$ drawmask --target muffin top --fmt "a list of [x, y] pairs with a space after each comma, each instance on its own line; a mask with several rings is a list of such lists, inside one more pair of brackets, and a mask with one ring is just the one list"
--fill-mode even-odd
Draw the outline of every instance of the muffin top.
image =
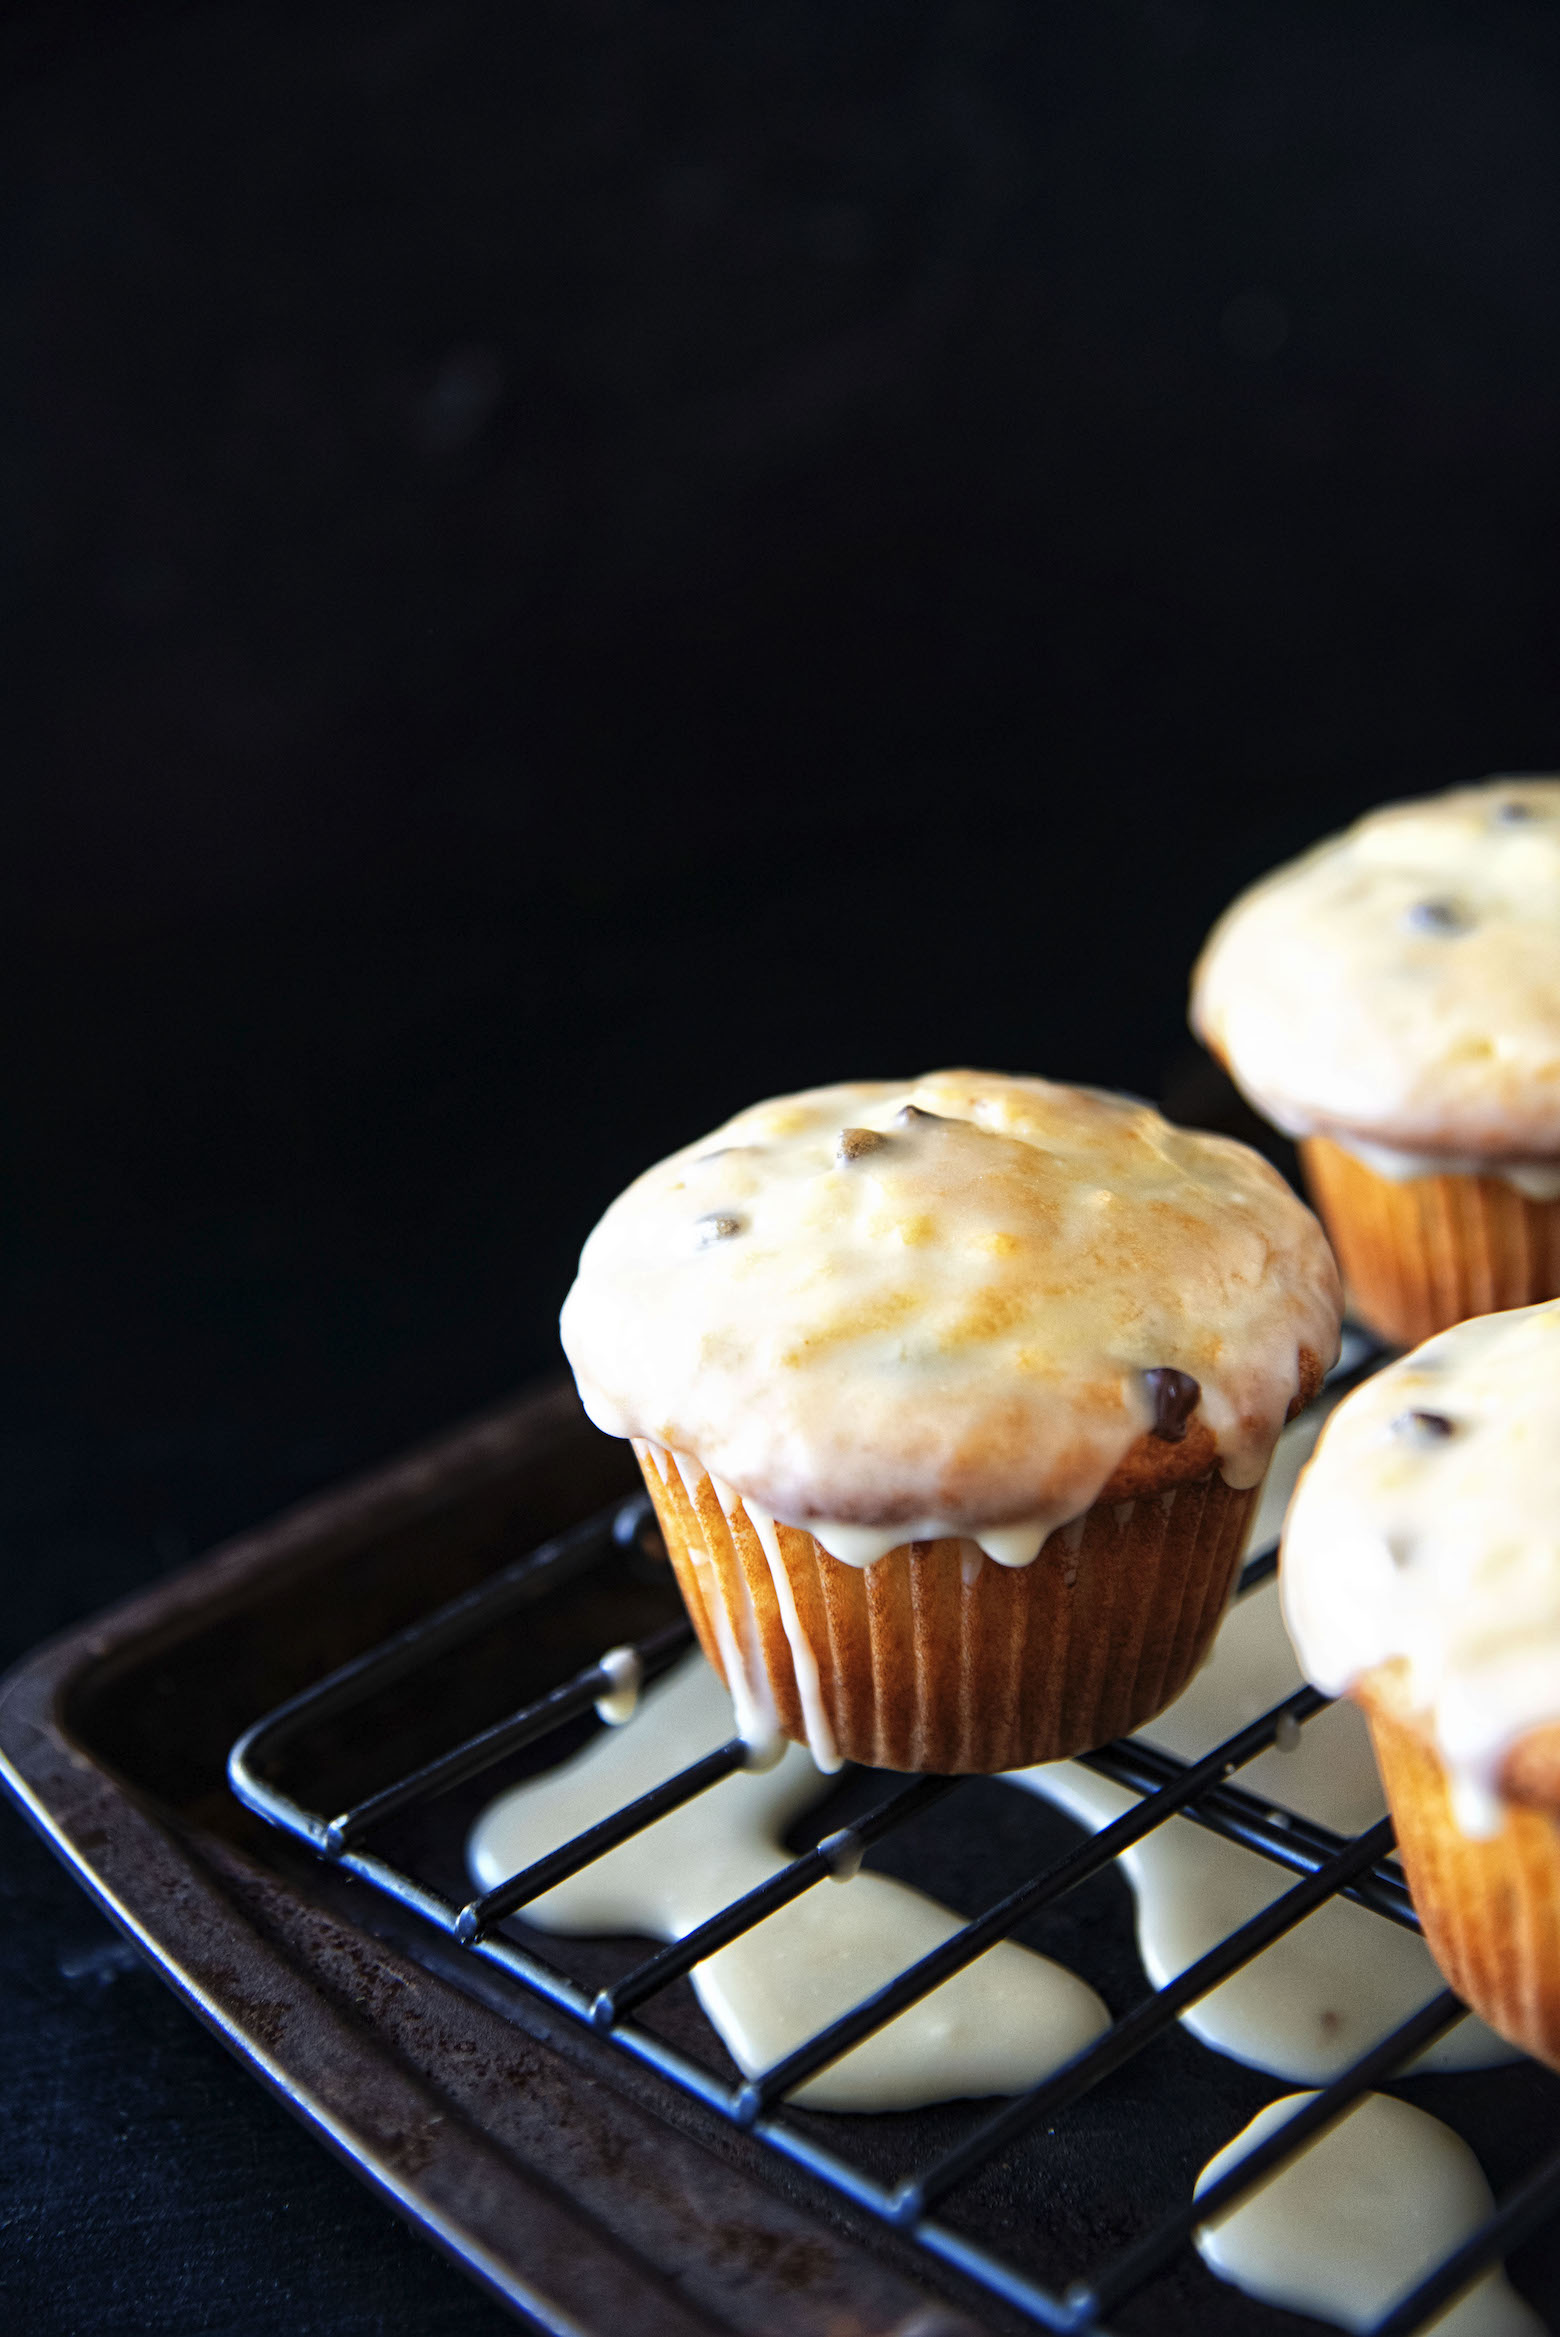
[[1499, 1791], [1523, 1798], [1522, 1773], [1537, 1775], [1532, 1757], [1511, 1771], [1518, 1741], [1560, 1719], [1560, 1301], [1465, 1321], [1390, 1365], [1345, 1400], [1330, 1419], [1299, 1485], [1285, 1528], [1280, 1582], [1286, 1620], [1303, 1670], [1324, 1692], [1341, 1693], [1374, 1672], [1370, 1691], [1425, 1722], [1452, 1776], [1454, 1808], [1465, 1832], [1488, 1833], [1499, 1821]]
[[1291, 1134], [1323, 1134], [1424, 1154], [1518, 1161], [1560, 1160], [1560, 779], [1504, 779], [1378, 810], [1247, 891], [1215, 927], [1193, 978], [1193, 1026], [1259, 1108]]
[[757, 1105], [645, 1173], [610, 1207], [587, 1241], [560, 1328], [586, 1406], [598, 1426], [694, 1456], [714, 1477], [858, 1563], [903, 1540], [970, 1534], [1005, 1564], [1027, 1563], [1046, 1533], [1100, 1498], [1154, 1491], [1217, 1468], [1236, 1486], [1255, 1483], [1296, 1396], [1308, 1396], [1336, 1351], [1341, 1298], [1331, 1254], [1313, 1218], [1269, 1165], [1239, 1143], [1179, 1130], [1136, 1101], [1032, 1078], [944, 1071], [914, 1082], [839, 1085]]

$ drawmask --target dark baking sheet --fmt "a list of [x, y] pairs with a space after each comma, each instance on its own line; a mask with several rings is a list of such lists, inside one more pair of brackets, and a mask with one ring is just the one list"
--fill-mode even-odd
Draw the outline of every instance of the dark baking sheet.
[[[0, 1774], [52, 1844], [197, 2012], [325, 2139], [496, 2294], [549, 2330], [924, 2336], [1019, 2326], [912, 2260], [908, 2249], [735, 2132], [349, 1877], [323, 1867], [242, 1811], [225, 1785], [225, 1754], [238, 1731], [284, 1698], [632, 1484], [628, 1455], [586, 1425], [569, 1390], [550, 1389], [217, 1555], [28, 1659], [0, 1689]], [[1062, 2285], [1187, 2188], [1204, 2160], [1282, 2086], [1209, 2052], [1178, 2029], [1045, 2134], [999, 2161], [961, 2195], [955, 2219], [1046, 2281]], [[676, 1610], [665, 1571], [626, 1551], [570, 1580], [352, 1727], [302, 1748], [324, 1806], [336, 1807]], [[877, 1862], [970, 1913], [1074, 1838], [1066, 1819], [994, 1784], [884, 1845]], [[1506, 2072], [1414, 2083], [1411, 2096], [1468, 2135], [1499, 2194], [1555, 2128], [1554, 2083], [1526, 2064]], [[1109, 1873], [1018, 1936], [1087, 1974], [1117, 2013], [1144, 1992], [1125, 1885]], [[1282, 2332], [1312, 2325], [1250, 2304], [1190, 2256], [1119, 2316], [1122, 2329]], [[386, 1851], [431, 1880], [456, 1890], [465, 1822], [502, 1782], [577, 1742], [564, 1737], [387, 1829]], [[813, 2119], [819, 2133], [885, 2175], [959, 2127], [967, 2113], [951, 2107], [895, 2117]], [[652, 2021], [694, 2057], [730, 2068], [685, 1982], [659, 2004]], [[607, 1982], [643, 1953], [633, 1942], [548, 1939], [546, 1954], [583, 1980]], [[1512, 2264], [1533, 2300], [1560, 2298], [1560, 2238], [1545, 2233]], [[858, 1777], [809, 1818], [816, 1835], [881, 1791]]]

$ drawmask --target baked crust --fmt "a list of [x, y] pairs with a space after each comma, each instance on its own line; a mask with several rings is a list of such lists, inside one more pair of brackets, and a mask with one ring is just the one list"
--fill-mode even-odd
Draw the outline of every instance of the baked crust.
[[[1103, 1501], [1116, 1501], [1153, 1494], [1206, 1478], [1218, 1470], [1218, 1443], [1204, 1421], [1193, 1417], [1180, 1442], [1168, 1442], [1147, 1431], [1136, 1440], [1097, 1497]], [[1314, 1350], [1302, 1344], [1297, 1355], [1299, 1386], [1286, 1415], [1291, 1420], [1311, 1402], [1321, 1389], [1327, 1368]]]
[[[1530, 1730], [1516, 1740], [1505, 1754], [1496, 1781], [1502, 1802], [1560, 1819], [1560, 1720]], [[1407, 1660], [1400, 1658], [1372, 1668], [1347, 1691], [1369, 1718], [1384, 1718], [1413, 1735], [1430, 1755], [1440, 1762], [1430, 1715], [1411, 1699]]]
[[1499, 1786], [1503, 1798], [1517, 1805], [1560, 1818], [1560, 1722], [1550, 1722], [1518, 1739], [1508, 1753], [1500, 1771]]
[[1430, 1951], [1449, 1985], [1501, 2036], [1553, 2067], [1560, 2067], [1560, 1832], [1555, 1823], [1554, 1727], [1533, 1730], [1512, 1749], [1501, 1777], [1505, 1821], [1490, 1838], [1471, 1838], [1461, 1831], [1453, 1814], [1448, 1773], [1422, 1714], [1411, 1706], [1405, 1664], [1395, 1660], [1364, 1675], [1350, 1692], [1365, 1711], [1397, 1835], [1399, 1852]]

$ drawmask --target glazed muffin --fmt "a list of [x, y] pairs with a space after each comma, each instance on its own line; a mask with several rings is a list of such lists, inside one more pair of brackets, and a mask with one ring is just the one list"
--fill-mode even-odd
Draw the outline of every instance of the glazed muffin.
[[1560, 779], [1502, 779], [1377, 811], [1245, 893], [1213, 931], [1193, 980], [1192, 1025], [1254, 1105], [1299, 1143], [1308, 1185], [1335, 1244], [1352, 1304], [1366, 1322], [1396, 1344], [1412, 1344], [1464, 1318], [1560, 1295]]
[[947, 1071], [914, 1083], [837, 1086], [759, 1105], [641, 1176], [589, 1236], [560, 1327], [587, 1411], [606, 1432], [633, 1438], [698, 1637], [731, 1689], [744, 1735], [805, 1740], [823, 1768], [847, 1759], [900, 1770], [993, 1771], [1071, 1754], [1136, 1726], [1176, 1696], [1207, 1648], [1229, 1593], [1250, 1512], [1282, 1421], [1313, 1392], [1336, 1350], [1341, 1294], [1322, 1231], [1273, 1170], [1240, 1144], [1174, 1129], [1144, 1104], [1039, 1080]]
[[1330, 1419], [1300, 1483], [1286, 1524], [1280, 1576], [1285, 1617], [1302, 1668], [1320, 1689], [1354, 1697], [1368, 1718], [1411, 1890], [1432, 1952], [1452, 1987], [1508, 2040], [1560, 2068], [1560, 1325], [1560, 1302], [1467, 1321], [1397, 1361], [1346, 1399]]

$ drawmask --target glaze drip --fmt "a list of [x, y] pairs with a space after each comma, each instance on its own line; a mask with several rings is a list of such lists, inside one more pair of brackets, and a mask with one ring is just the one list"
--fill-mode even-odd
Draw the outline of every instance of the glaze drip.
[[[1219, 2050], [1297, 2083], [1323, 2083], [1435, 1993], [1439, 1980], [1422, 1940], [1347, 1902], [1331, 1901], [1181, 2017], [1192, 2033]], [[758, 1738], [759, 1799], [744, 1801], [725, 1784], [539, 1902], [538, 1922], [563, 1931], [629, 1930], [674, 1938], [773, 1870], [782, 1833], [828, 1784], [804, 1752], [744, 1720], [745, 1677], [732, 1640], [720, 1641], [743, 1735]], [[586, 1750], [577, 1763], [517, 1788], [490, 1809], [473, 1837], [474, 1874], [484, 1889], [722, 1740], [731, 1711], [714, 1673], [696, 1657], [646, 1695], [634, 1723]], [[1129, 1852], [1119, 1864], [1137, 1900], [1140, 1952], [1157, 1987], [1289, 1886], [1286, 1873], [1180, 1818]], [[1271, 1583], [1230, 1610], [1211, 1660], [1180, 1698], [1144, 1734], [1182, 1757], [1194, 1758], [1293, 1691], [1300, 1681]], [[1371, 1825], [1384, 1810], [1363, 1721], [1351, 1705], [1338, 1705], [1240, 1774], [1242, 1785], [1346, 1833]], [[997, 2043], [975, 2073], [963, 2054], [996, 2001], [972, 1996], [954, 2024], [955, 2058], [942, 2064], [944, 1991], [894, 2046], [890, 2067], [849, 2058], [850, 2087], [816, 2106], [903, 2107], [911, 2066], [920, 2101], [1007, 2086], [990, 2072]], [[805, 1973], [776, 1981], [764, 1960], [732, 1964], [717, 1956], [694, 1976], [707, 2012], [745, 2069], [778, 2056], [765, 2044], [768, 1993], [781, 1986], [791, 2042], [808, 2024]], [[1135, 1797], [1076, 1763], [1018, 1772], [1005, 1782], [1048, 1798], [1092, 1831], [1135, 1805]], [[888, 1974], [872, 1961], [851, 1973], [852, 1933], [843, 1935], [824, 1930], [770, 1934], [764, 1954], [822, 1955], [841, 2008]], [[1511, 2061], [1515, 2051], [1470, 2017], [1431, 2047], [1416, 2068], [1447, 2069]], [[899, 1926], [905, 1897], [920, 1909], [918, 1938], [945, 1918], [912, 1892], [882, 1903], [879, 1878], [864, 1874], [834, 1901], [867, 1891], [863, 1929], [887, 1922], [901, 1963], [915, 1953]], [[1268, 1539], [1317, 1428], [1309, 1417], [1286, 1432], [1252, 1534]], [[1040, 1998], [1024, 1994], [1020, 2022], [1040, 2018]], [[767, 1697], [767, 1675], [754, 1665], [753, 1690]], [[716, 1485], [728, 1514], [738, 1497]], [[966, 1977], [987, 1973], [987, 1956]]]
[[[1545, 1203], [1560, 1199], [1560, 1161], [1515, 1159], [1464, 1152], [1435, 1153], [1406, 1151], [1330, 1130], [1331, 1140], [1379, 1176], [1398, 1184], [1421, 1178], [1452, 1175], [1488, 1177], [1504, 1183], [1531, 1201]], [[1319, 1132], [1311, 1129], [1294, 1129], [1289, 1132], [1300, 1135]]]
[[599, 1426], [689, 1454], [769, 1516], [813, 1533], [836, 1558], [862, 1566], [907, 1541], [970, 1537], [998, 1565], [1030, 1564], [1050, 1531], [1085, 1512], [1147, 1437], [1180, 1442], [1195, 1406], [1200, 1470], [1214, 1466], [1236, 1488], [1257, 1483], [1300, 1382], [1302, 1350], [1322, 1366], [1335, 1354], [1340, 1293], [1321, 1229], [1270, 1168], [1242, 1146], [1173, 1128], [1145, 1104], [1039, 1080], [947, 1071], [905, 1087], [886, 1083], [833, 1087], [759, 1106], [643, 1175], [608, 1211], [587, 1242], [561, 1327], [586, 1407]]
[[742, 1504], [765, 1553], [794, 1668], [808, 1748], [820, 1773], [836, 1773], [842, 1764], [829, 1718], [824, 1708], [816, 1659], [797, 1611], [788, 1571], [778, 1543], [775, 1519], [750, 1499]]
[[[848, 1829], [832, 1838], [832, 1877], [696, 1967], [692, 1977], [705, 2011], [744, 2073], [755, 2074], [955, 1932], [960, 1920], [915, 1890], [860, 1868], [860, 1842]], [[1011, 2093], [1040, 2080], [1102, 2034], [1109, 2016], [1093, 1991], [1064, 1967], [1005, 1942], [798, 2091], [799, 2104], [825, 2110], [892, 2110], [959, 2096]], [[781, 1836], [829, 1787], [804, 1750], [789, 1745], [766, 1774], [735, 1774], [526, 1908], [525, 1920], [548, 1931], [678, 1938], [788, 1863]], [[713, 1672], [695, 1655], [646, 1692], [630, 1725], [600, 1736], [572, 1761], [501, 1796], [477, 1822], [467, 1848], [472, 1875], [485, 1889], [722, 1741], [730, 1726], [729, 1704]]]
[[[1180, 2017], [1204, 2044], [1297, 2084], [1325, 2083], [1417, 2009], [1442, 1984], [1423, 1939], [1345, 1901], [1332, 1899]], [[1160, 1987], [1291, 1886], [1284, 1870], [1179, 1817], [1127, 1852], [1118, 1863], [1136, 1898], [1139, 1951], [1152, 1984]], [[1208, 1662], [1178, 1700], [1139, 1733], [1180, 1758], [1195, 1759], [1294, 1692], [1303, 1681], [1281, 1617], [1278, 1586], [1270, 1581], [1231, 1607]], [[1241, 1787], [1342, 1833], [1356, 1834], [1382, 1817], [1385, 1805], [1363, 1716], [1344, 1702], [1292, 1732], [1237, 1775]], [[1135, 1796], [1075, 1762], [1016, 1772], [1009, 1782], [1042, 1795], [1090, 1830], [1098, 1830], [1137, 1805]], [[1272, 1539], [1321, 1424], [1321, 1410], [1298, 1419], [1284, 1434], [1251, 1531], [1254, 1546]], [[1470, 2017], [1439, 2039], [1415, 2066], [1424, 2070], [1490, 2066], [1516, 2058], [1514, 2049]]]
[[611, 1683], [609, 1690], [595, 1702], [597, 1716], [608, 1726], [626, 1725], [635, 1712], [642, 1683], [642, 1665], [633, 1647], [621, 1646], [607, 1651], [600, 1660], [600, 1668]]

